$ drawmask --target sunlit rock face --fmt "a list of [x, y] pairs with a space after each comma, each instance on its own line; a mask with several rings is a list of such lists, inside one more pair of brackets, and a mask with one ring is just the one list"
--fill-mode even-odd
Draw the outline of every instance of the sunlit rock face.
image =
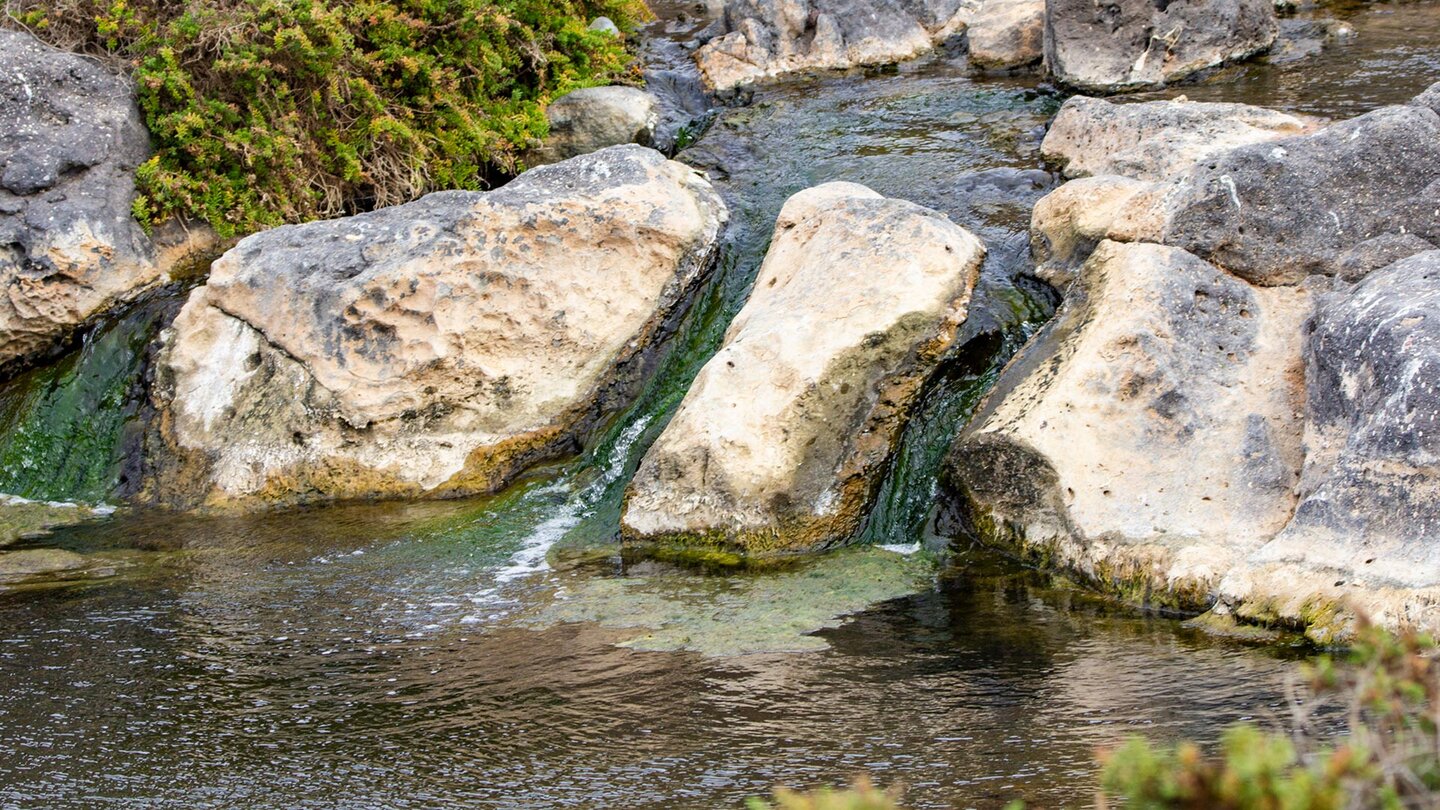
[[1177, 0], [1170, 2], [1127, 0], [1098, 4], [1090, 0], [1046, 0], [1044, 46], [1046, 67], [1051, 76], [1062, 84], [1085, 92], [1111, 93], [1159, 86], [1223, 64], [1267, 51], [1277, 38], [1278, 26], [1272, 0]]
[[215, 263], [210, 280], [191, 295], [168, 336], [155, 395], [161, 416], [150, 489], [152, 499], [179, 505], [279, 502], [389, 496], [443, 496], [496, 490], [532, 463], [569, 451], [597, 420], [628, 402], [649, 363], [650, 349], [665, 335], [710, 265], [726, 210], [703, 176], [642, 146], [619, 146], [528, 172], [495, 192], [437, 192], [413, 203], [344, 219], [279, 228], [249, 237]]
[[1057, 319], [1007, 370], [952, 452], [949, 474], [981, 539], [1030, 559], [1073, 571], [1137, 601], [1188, 610], [1205, 609], [1221, 576], [1285, 525], [1293, 509], [1301, 459], [1303, 377], [1299, 358], [1303, 326], [1312, 298], [1304, 289], [1258, 289], [1181, 250], [1152, 244], [1102, 241], [1081, 271]]
[[792, 195], [778, 217], [774, 238], [748, 300], [726, 332], [723, 346], [701, 371], [671, 422], [647, 453], [627, 494], [622, 526], [627, 538], [714, 547], [751, 554], [813, 550], [844, 541], [858, 528], [912, 406], [964, 320], [985, 249], [978, 239], [937, 212], [848, 183], [829, 183]]

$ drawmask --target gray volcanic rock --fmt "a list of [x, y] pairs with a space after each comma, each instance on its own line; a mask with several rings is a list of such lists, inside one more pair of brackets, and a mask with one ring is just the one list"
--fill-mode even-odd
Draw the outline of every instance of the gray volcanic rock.
[[1325, 128], [1312, 134], [1237, 148], [1203, 160], [1170, 197], [1164, 243], [1180, 246], [1257, 284], [1291, 284], [1313, 274], [1335, 275], [1346, 250], [1386, 234], [1412, 234], [1434, 245], [1440, 238], [1440, 115], [1419, 105], [1389, 106]]
[[914, 58], [963, 30], [979, 0], [727, 0], [721, 22], [721, 34], [703, 45], [694, 55], [703, 77], [710, 89], [724, 90], [791, 72], [880, 64]]
[[542, 146], [526, 156], [527, 164], [532, 167], [552, 163], [596, 151], [609, 146], [634, 143], [644, 146], [652, 146], [659, 117], [658, 101], [650, 93], [633, 87], [619, 85], [585, 88], [570, 92], [551, 102], [546, 111], [550, 131]]
[[439, 192], [405, 205], [341, 219], [282, 227], [249, 237], [214, 263], [209, 281], [190, 296], [168, 335], [153, 396], [161, 416], [158, 455], [148, 476], [150, 499], [181, 506], [273, 503], [346, 498], [440, 496], [495, 491], [531, 464], [568, 452], [597, 420], [626, 404], [647, 367], [650, 348], [667, 333], [709, 266], [727, 210], [704, 177], [652, 150], [622, 145], [531, 171], [494, 192]]
[[1272, 0], [1174, 0], [1170, 2], [1131, 0], [1097, 3], [1092, 0], [1046, 0], [1044, 43], [1047, 70], [1060, 83], [1087, 92], [1110, 93], [1158, 86], [1181, 79], [1201, 70], [1263, 53], [1275, 42], [1278, 29]]
[[91, 318], [163, 279], [147, 236], [131, 216], [135, 170], [148, 154], [148, 137], [129, 82], [105, 70], [93, 60], [53, 49], [24, 33], [0, 30], [0, 292], [0, 366], [42, 353]]
[[1223, 582], [1222, 592], [1233, 610], [1245, 617], [1305, 623], [1314, 637], [1326, 642], [1344, 628], [1333, 623], [1341, 610], [1358, 610], [1385, 624], [1440, 628], [1440, 249], [1406, 258], [1374, 273], [1351, 290], [1326, 295], [1318, 307], [1306, 347], [1307, 377], [1305, 463], [1299, 486], [1300, 503], [1286, 529]]

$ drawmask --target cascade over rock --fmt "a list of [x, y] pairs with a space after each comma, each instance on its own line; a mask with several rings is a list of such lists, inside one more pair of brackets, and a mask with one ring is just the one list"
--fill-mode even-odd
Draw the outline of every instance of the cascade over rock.
[[398, 496], [441, 496], [493, 491], [536, 462], [573, 450], [596, 420], [626, 404], [647, 367], [651, 348], [667, 332], [709, 267], [727, 210], [704, 177], [652, 150], [621, 145], [528, 172], [494, 192], [437, 192], [412, 203], [343, 219], [278, 228], [249, 237], [215, 263], [208, 283], [194, 292], [177, 318], [162, 354], [155, 400], [163, 418], [149, 485], [152, 499], [180, 506]]
[[722, 347], [703, 367], [672, 420], [645, 456], [627, 493], [621, 525], [626, 538], [713, 546], [749, 554], [808, 551], [843, 542], [858, 529], [911, 408], [964, 321], [985, 249], [978, 239], [940, 213], [848, 183], [827, 183], [793, 195], [780, 211], [772, 243], [748, 300], [727, 330]]

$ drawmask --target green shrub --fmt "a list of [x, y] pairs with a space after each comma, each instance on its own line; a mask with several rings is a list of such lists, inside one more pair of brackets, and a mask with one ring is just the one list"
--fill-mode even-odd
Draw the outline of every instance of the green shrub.
[[141, 110], [152, 135], [154, 154], [137, 172], [136, 216], [152, 224], [176, 215], [208, 222], [224, 236], [399, 203], [436, 189], [485, 187], [488, 178], [518, 170], [521, 150], [545, 133], [544, 102], [574, 88], [611, 82], [629, 70], [630, 58], [616, 37], [586, 29], [591, 18], [606, 14], [627, 30], [649, 12], [640, 0], [48, 0], [5, 0], [9, 20], [62, 47], [94, 53], [123, 63], [134, 74]]
[[[1363, 627], [1345, 665], [1324, 656], [1309, 668], [1303, 692], [1292, 701], [1295, 718], [1288, 735], [1264, 731], [1247, 724], [1227, 730], [1217, 757], [1207, 757], [1191, 742], [1163, 749], [1136, 737], [1106, 757], [1102, 781], [1105, 796], [1125, 799], [1125, 807], [1236, 810], [1338, 810], [1342, 808], [1428, 808], [1440, 806], [1440, 726], [1440, 668], [1435, 664], [1436, 645], [1429, 637], [1415, 634], [1393, 635], [1372, 627]], [[1317, 724], [1321, 706], [1339, 704], [1346, 712], [1350, 734], [1333, 747], [1323, 746]]]
[[836, 790], [823, 787], [811, 792], [801, 792], [783, 788], [776, 788], [773, 805], [760, 798], [752, 798], [747, 805], [748, 810], [900, 810], [898, 791], [883, 791], [874, 787], [866, 776], [857, 778], [851, 789]]

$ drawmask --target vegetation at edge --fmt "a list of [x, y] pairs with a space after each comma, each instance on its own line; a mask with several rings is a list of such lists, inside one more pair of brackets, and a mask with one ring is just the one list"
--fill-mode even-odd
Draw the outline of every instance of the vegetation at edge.
[[128, 70], [135, 80], [141, 110], [152, 137], [153, 156], [137, 171], [136, 217], [147, 224], [177, 216], [207, 222], [225, 237], [281, 224], [330, 217], [408, 201], [435, 189], [484, 188], [489, 178], [518, 171], [523, 150], [547, 133], [543, 104], [568, 90], [625, 79], [634, 68], [621, 40], [587, 27], [591, 19], [604, 14], [627, 31], [650, 13], [640, 0], [149, 0], [5, 0], [6, 25], [25, 28], [59, 47], [97, 55]]
[[[1440, 672], [1436, 644], [1430, 637], [1411, 633], [1396, 635], [1371, 627], [1361, 627], [1347, 656], [1324, 656], [1307, 666], [1291, 700], [1292, 716], [1285, 731], [1264, 730], [1250, 723], [1228, 728], [1217, 751], [1208, 754], [1193, 742], [1165, 747], [1136, 736], [1117, 749], [1101, 755], [1103, 769], [1096, 807], [1122, 806], [1142, 810], [1392, 810], [1440, 807]], [[777, 789], [774, 806], [760, 799], [751, 799], [750, 810], [899, 810], [900, 793], [879, 791], [863, 779], [850, 790], [823, 789], [810, 793]], [[1345, 736], [1327, 739], [1320, 726], [1337, 718], [1327, 708], [1340, 710], [1350, 732]]]

